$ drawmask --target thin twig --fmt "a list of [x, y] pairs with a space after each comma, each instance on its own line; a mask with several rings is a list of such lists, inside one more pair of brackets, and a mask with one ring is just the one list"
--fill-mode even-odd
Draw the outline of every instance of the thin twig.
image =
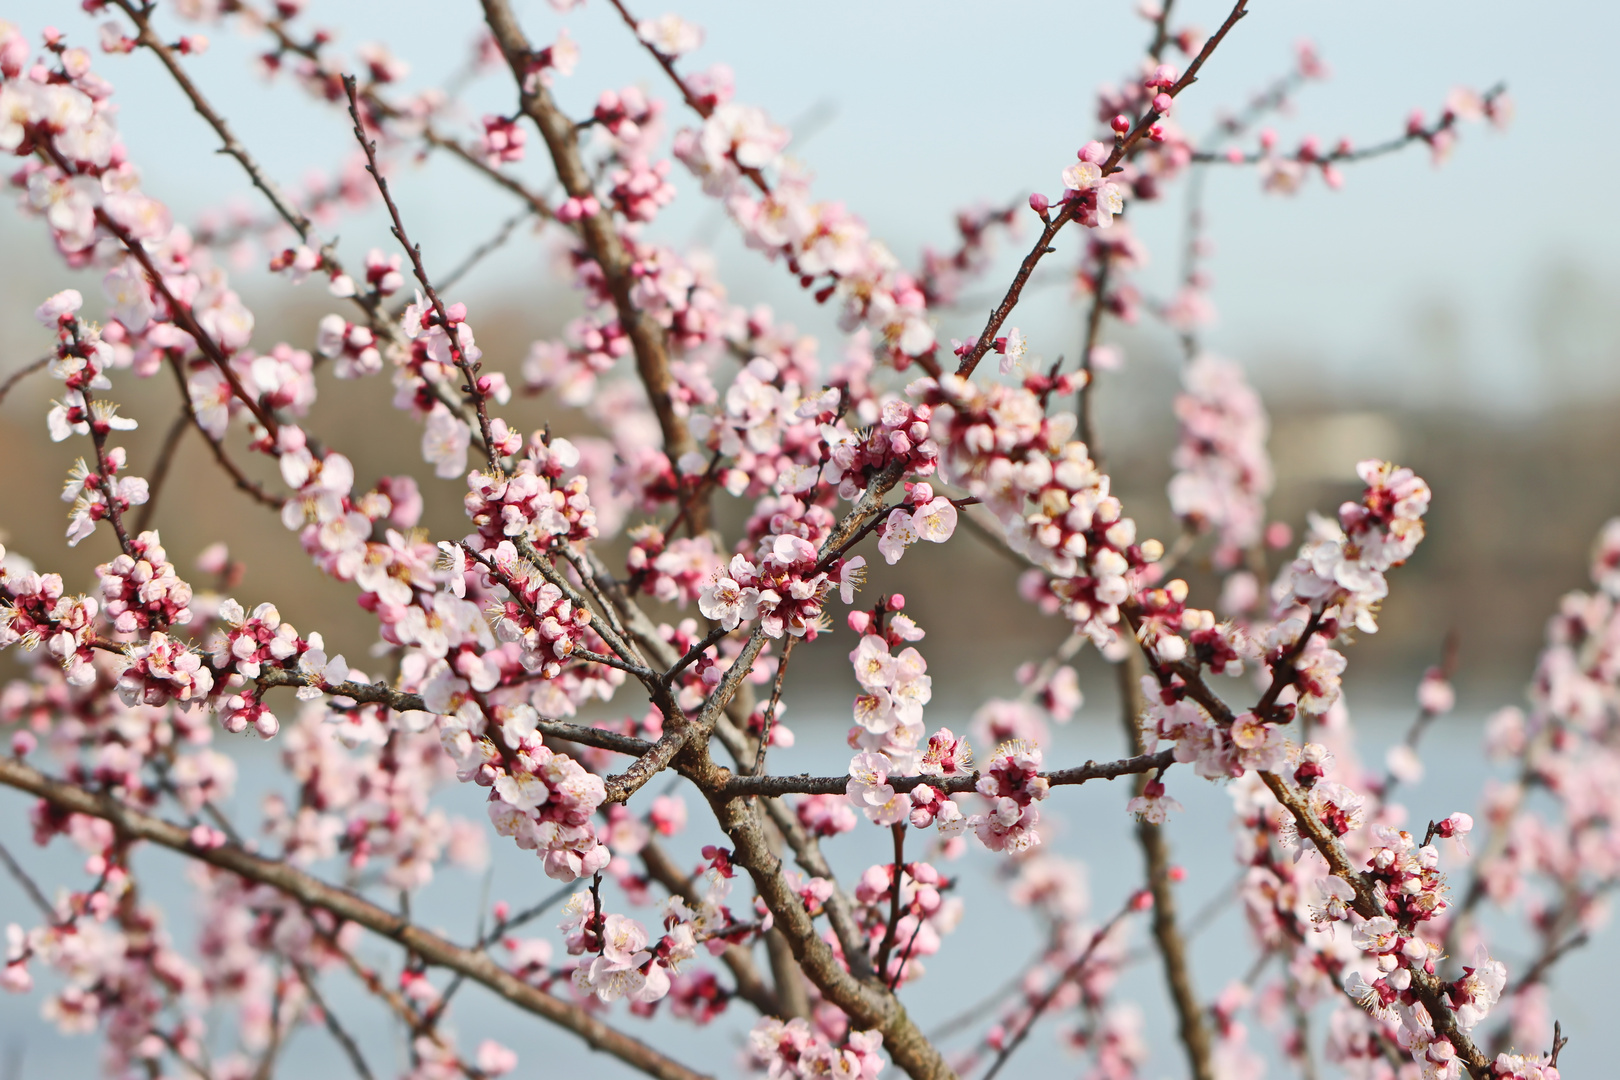
[[[1178, 1019], [1178, 1032], [1194, 1080], [1214, 1080], [1215, 1075], [1210, 1038], [1191, 972], [1187, 944], [1177, 924], [1175, 897], [1170, 878], [1170, 855], [1161, 826], [1143, 819], [1136, 824], [1137, 841], [1143, 853], [1148, 884], [1153, 896], [1152, 929], [1164, 970], [1165, 979]], [[1144, 736], [1138, 721], [1145, 706], [1140, 683], [1144, 665], [1141, 652], [1132, 646], [1117, 667], [1122, 704], [1122, 719], [1129, 744], [1140, 753], [1144, 746]], [[1141, 773], [1136, 786], [1138, 796], [1144, 792], [1148, 774]]]
[[[1024, 288], [1041, 259], [1055, 249], [1051, 245], [1058, 232], [1078, 215], [1078, 202], [1070, 200], [1047, 222], [1035, 244], [1023, 261], [1000, 305], [994, 310], [974, 345], [958, 366], [957, 375], [969, 377], [984, 355], [993, 346], [996, 334], [1016, 306]], [[1245, 16], [1248, 0], [1238, 0], [1222, 25], [1209, 39], [1178, 81], [1165, 92], [1173, 99], [1197, 80], [1197, 73], [1239, 20]], [[1122, 161], [1161, 118], [1158, 112], [1150, 108], [1128, 134], [1116, 138], [1114, 147], [1100, 169], [1104, 178], [1120, 170]]]
[[485, 954], [456, 945], [347, 890], [336, 888], [286, 863], [257, 855], [233, 844], [203, 848], [192, 842], [190, 830], [133, 808], [110, 795], [46, 776], [22, 761], [0, 757], [0, 784], [33, 794], [61, 810], [108, 820], [120, 834], [132, 840], [146, 840], [284, 893], [310, 908], [327, 911], [341, 920], [353, 922], [401, 945], [428, 964], [462, 972], [518, 1007], [565, 1027], [590, 1044], [661, 1080], [700, 1080], [700, 1075], [644, 1043], [603, 1023], [583, 1008], [557, 998], [507, 972]]
[[5, 398], [12, 388], [28, 376], [45, 368], [54, 358], [54, 353], [47, 354], [17, 370], [0, 383], [0, 402], [3, 402]]
[[504, 245], [520, 225], [536, 215], [533, 207], [528, 207], [506, 220], [493, 236], [471, 251], [460, 263], [441, 279], [439, 288], [449, 290], [484, 259]]
[[392, 221], [390, 231], [410, 259], [415, 276], [425, 292], [446, 342], [451, 358], [466, 380], [464, 390], [475, 406], [484, 451], [491, 472], [500, 472], [486, 404], [488, 395], [480, 384], [477, 361], [469, 358], [460, 343], [458, 327], [450, 321], [444, 305], [427, 274], [421, 258], [420, 246], [410, 242], [403, 221], [378, 164], [375, 142], [367, 137], [360, 111], [356, 79], [352, 76], [344, 76], [343, 84], [349, 100], [349, 110], [354, 126], [354, 136], [361, 146], [367, 161], [367, 170], [372, 176]]
[[767, 749], [769, 745], [776, 713], [780, 700], [790, 659], [798, 638], [789, 635], [783, 650], [767, 707], [763, 715], [762, 724], [757, 754], [754, 764], [753, 773], [757, 776], [764, 776]]
[[217, 438], [203, 426], [195, 411], [190, 395], [189, 386], [179, 360], [170, 356], [170, 366], [178, 385], [182, 406], [188, 418], [205, 439], [216, 462], [232, 480], [238, 489], [263, 505], [278, 510], [285, 504], [285, 499], [271, 494], [250, 478], [229, 457], [224, 449], [223, 440]]
[[170, 427], [148, 480], [148, 501], [141, 507], [133, 529], [137, 535], [146, 531], [154, 513], [158, 498], [162, 491], [181, 438], [192, 422], [189, 408], [184, 408]]
[[314, 1004], [320, 1011], [326, 1027], [340, 1047], [361, 1080], [376, 1080], [355, 1040], [341, 1024], [319, 991], [313, 974], [303, 962], [292, 960], [291, 964]]
[[0, 843], [0, 862], [4, 863], [9, 874], [25, 892], [35, 906], [46, 919], [54, 923], [57, 918], [57, 913], [40, 888], [15, 859], [3, 843]]
[[1033, 1005], [1028, 1019], [998, 1053], [982, 1080], [992, 1080], [1011, 1056], [1023, 1043], [1039, 1019], [1051, 1005], [1065, 985], [1076, 980], [1082, 972], [1096, 950], [1114, 928], [1132, 910], [1128, 902], [1102, 927], [1094, 932], [1086, 948], [1077, 959], [1066, 968], [1042, 997]]
[[881, 977], [885, 975], [891, 950], [894, 944], [902, 908], [901, 903], [902, 883], [905, 865], [904, 858], [904, 842], [909, 825], [903, 821], [891, 826], [894, 853], [889, 918], [873, 965]]
[[134, 559], [136, 554], [123, 521], [106, 446], [109, 429], [96, 415], [89, 387], [85, 386], [80, 391], [84, 405], [89, 433], [93, 443], [97, 465], [97, 485], [105, 501], [106, 516], [116, 535], [122, 552]]
[[[782, 776], [734, 775], [725, 780], [719, 791], [729, 797], [744, 796], [778, 797], [791, 794], [819, 795], [844, 793], [851, 779], [848, 775], [819, 777], [801, 774]], [[1096, 779], [1112, 779], [1125, 775], [1144, 774], [1165, 769], [1175, 763], [1174, 748], [1104, 763], [1089, 761], [1080, 766], [1054, 770], [1040, 774], [1052, 786], [1078, 785]], [[946, 777], [926, 775], [888, 777], [886, 781], [897, 793], [905, 793], [925, 784], [944, 794], [962, 794], [974, 791], [980, 775], [976, 772]]]
[[1082, 345], [1080, 370], [1084, 378], [1078, 392], [1077, 410], [1078, 422], [1077, 436], [1089, 449], [1094, 459], [1099, 451], [1094, 448], [1095, 436], [1093, 421], [1093, 386], [1095, 375], [1093, 359], [1106, 306], [1106, 293], [1110, 272], [1111, 258], [1106, 249], [1100, 258], [1098, 271], [1094, 283], [1094, 296], [1088, 315], [1084, 341]]

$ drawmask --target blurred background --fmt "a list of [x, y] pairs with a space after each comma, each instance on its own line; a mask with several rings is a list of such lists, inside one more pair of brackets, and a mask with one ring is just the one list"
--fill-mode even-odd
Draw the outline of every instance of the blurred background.
[[[1587, 548], [1599, 524], [1620, 510], [1620, 219], [1609, 202], [1620, 149], [1605, 131], [1610, 92], [1592, 46], [1620, 33], [1620, 8], [1579, 0], [1397, 2], [1256, 4], [1177, 106], [1176, 120], [1198, 133], [1292, 67], [1296, 42], [1312, 40], [1333, 72], [1273, 123], [1285, 148], [1306, 134], [1367, 144], [1400, 134], [1413, 108], [1433, 119], [1451, 88], [1507, 82], [1518, 116], [1506, 132], [1471, 124], [1440, 168], [1422, 146], [1348, 169], [1341, 192], [1313, 180], [1294, 197], [1266, 195], [1250, 170], [1213, 169], [1206, 198], [1217, 321], [1204, 340], [1245, 367], [1270, 408], [1278, 481], [1271, 516], [1294, 526], [1356, 494], [1353, 462], [1376, 455], [1412, 465], [1435, 489], [1427, 542], [1394, 580], [1379, 632], [1352, 650], [1348, 696], [1377, 753], [1405, 730], [1416, 678], [1458, 634], [1460, 711], [1437, 727], [1428, 793], [1471, 807], [1478, 785], [1477, 727], [1490, 708], [1520, 699], [1548, 616], [1564, 591], [1584, 585]], [[789, 151], [813, 169], [817, 197], [842, 199], [913, 268], [925, 247], [951, 250], [957, 210], [1059, 189], [1058, 173], [1093, 131], [1094, 91], [1131, 73], [1149, 30], [1126, 0], [1058, 2], [692, 0], [678, 9], [708, 34], [688, 69], [723, 60], [735, 69], [738, 100], [759, 104], [796, 133]], [[936, 682], [930, 723], [961, 723], [985, 697], [1014, 691], [1013, 665], [1048, 653], [1065, 631], [1015, 599], [1015, 569], [963, 533], [946, 547], [914, 551], [882, 587], [908, 593]], [[290, 621], [364, 657], [375, 625], [357, 606], [331, 604], [331, 591], [274, 516], [236, 497], [193, 435], [186, 438], [155, 523], [182, 570], [206, 544], [223, 539], [250, 567], [235, 595], [248, 604], [272, 598]], [[346, 117], [284, 77], [267, 82], [254, 67], [266, 39], [206, 25], [212, 47], [186, 66], [241, 139], [283, 184], [300, 192], [328, 187], [355, 155]], [[149, 53], [96, 58], [117, 91], [120, 129], [148, 190], [192, 223], [247, 207], [256, 219], [269, 213]], [[1174, 532], [1165, 502], [1180, 347], [1147, 321], [1103, 331], [1126, 359], [1097, 389], [1102, 448], [1125, 504], [1149, 536]], [[82, 447], [48, 442], [43, 415], [56, 384], [36, 376], [0, 405], [0, 541], [87, 590], [109, 551], [106, 533], [68, 551], [59, 483]], [[466, 301], [487, 363], [517, 381], [530, 341], [558, 334], [579, 303], [557, 270], [557, 238], [523, 225], [446, 299]], [[335, 28], [339, 52], [380, 39], [412, 67], [402, 93], [440, 85], [467, 66], [478, 26], [478, 5], [406, 0], [316, 0], [302, 24]], [[464, 532], [458, 483], [434, 481], [420, 463], [417, 427], [392, 409], [383, 381], [323, 381], [309, 429], [353, 459], [362, 482], [400, 471], [422, 476], [435, 538]], [[819, 341], [824, 366], [839, 361], [845, 346], [830, 317], [779, 266], [763, 263], [677, 166], [678, 199], [651, 230], [659, 240], [709, 250], [734, 303], [764, 303]], [[434, 154], [396, 167], [391, 183], [431, 274], [441, 275], [502, 229], [519, 206], [455, 161]], [[64, 270], [36, 221], [0, 215], [0, 378], [42, 354], [50, 339], [30, 313], [52, 291], [77, 286], [98, 313], [100, 282]], [[563, 17], [534, 0], [518, 5], [537, 45], [566, 25], [583, 50], [577, 72], [555, 85], [565, 109], [584, 117], [601, 89], [636, 84], [668, 99], [663, 77], [601, 0]], [[258, 319], [253, 345], [312, 348], [317, 319], [339, 308], [316, 280], [297, 289], [265, 272], [262, 250], [231, 274]], [[1077, 354], [1086, 305], [1070, 288], [1080, 230], [1067, 231], [1013, 319], [1043, 358]], [[837, 770], [852, 681], [839, 644], [796, 659], [816, 696], [793, 703], [808, 767]], [[1139, 279], [1146, 294], [1170, 296], [1179, 267], [1184, 184], [1156, 203], [1133, 203], [1128, 216], [1154, 257]], [[143, 426], [127, 438], [133, 470], [144, 475], [174, 414], [172, 384], [123, 376], [112, 393]], [[1075, 754], [1118, 754], [1110, 674], [1088, 654], [1080, 664], [1088, 708], [1065, 735]], [[999, 246], [994, 266], [938, 326], [941, 340], [975, 334], [1029, 244], [1029, 231]], [[98, 22], [70, 0], [14, 0], [0, 11], [34, 38], [48, 23], [92, 46]], [[376, 205], [324, 227], [353, 267], [371, 246], [394, 250]], [[1087, 851], [1102, 917], [1135, 873], [1136, 853], [1124, 844]], [[497, 71], [463, 88], [464, 138], [483, 115], [512, 109], [511, 81]], [[1218, 812], [1176, 840], [1201, 854], [1206, 894], [1226, 881]], [[518, 399], [502, 412], [519, 427], [590, 428], [544, 397]], [[1235, 923], [1199, 944], [1210, 994], [1238, 943]], [[1564, 1060], [1596, 1062], [1620, 1037], [1588, 1022]], [[1212, 31], [1228, 8], [1211, 0], [1180, 0], [1177, 18]], [[1620, 954], [1612, 942], [1570, 960], [1570, 985]], [[534, 139], [527, 160], [513, 169], [539, 191], [552, 185]], [[1119, 881], [1095, 884], [1099, 866], [1129, 866]], [[31, 1037], [27, 1075], [37, 1075], [42, 1035]], [[1195, 599], [1214, 601], [1195, 564]], [[3, 1001], [8, 1031], [27, 1015]], [[23, 804], [0, 792], [11, 822]], [[950, 997], [920, 1003], [948, 1015]]]

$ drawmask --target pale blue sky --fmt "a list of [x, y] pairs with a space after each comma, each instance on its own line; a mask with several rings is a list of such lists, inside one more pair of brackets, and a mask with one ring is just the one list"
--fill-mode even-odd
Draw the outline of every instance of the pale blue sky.
[[[1247, 363], [1263, 383], [1284, 379], [1387, 400], [1459, 395], [1465, 407], [1514, 411], [1611, 384], [1620, 335], [1607, 298], [1620, 281], [1620, 219], [1609, 206], [1616, 157], [1604, 67], [1593, 46], [1620, 33], [1620, 8], [1575, 0], [1328, 3], [1323, 0], [1259, 0], [1178, 106], [1194, 129], [1220, 104], [1236, 104], [1290, 63], [1294, 41], [1313, 38], [1335, 72], [1331, 81], [1309, 87], [1280, 131], [1370, 142], [1398, 132], [1414, 105], [1433, 115], [1450, 86], [1508, 81], [1519, 112], [1510, 132], [1471, 127], [1447, 166], [1435, 170], [1423, 149], [1353, 168], [1339, 194], [1315, 184], [1292, 200], [1260, 195], [1252, 174], [1222, 174], [1211, 183], [1214, 291], [1222, 315], [1210, 343]], [[802, 146], [821, 197], [842, 198], [910, 263], [923, 243], [947, 244], [956, 207], [1057, 186], [1057, 174], [1087, 136], [1094, 88], [1125, 73], [1145, 41], [1145, 25], [1125, 2], [826, 0], [813, 4], [695, 0], [677, 9], [706, 28], [707, 42], [688, 64], [731, 63], [739, 99], [759, 103], [784, 123], [831, 104], [833, 117]], [[147, 54], [98, 59], [124, 102], [123, 129], [152, 190], [181, 206], [209, 205], [248, 188]], [[245, 142], [286, 182], [351, 150], [345, 121], [283, 81], [271, 87], [240, 72], [261, 41], [222, 31], [193, 69], [206, 91], [233, 120]], [[460, 64], [478, 17], [477, 5], [397, 0], [321, 0], [308, 21], [339, 28], [344, 49], [383, 36], [415, 67], [409, 86], [431, 85]], [[507, 200], [446, 160], [397, 180], [409, 223], [435, 266], [449, 267], [511, 211]], [[566, 24], [584, 50], [577, 74], [558, 85], [563, 103], [583, 116], [600, 88], [639, 81], [664, 95], [662, 77], [601, 0], [565, 17], [535, 0], [520, 6], [537, 41]], [[675, 177], [686, 195], [657, 227], [669, 239], [712, 235], [735, 298], [771, 300], [808, 329], [831, 329], [780, 272], [743, 251], [682, 174]], [[1074, 314], [1063, 288], [1034, 293], [1015, 317], [1045, 355], [1073, 351]], [[531, 244], [494, 259], [466, 289], [554, 290]], [[1139, 208], [1134, 220], [1158, 256], [1145, 281], [1172, 272], [1180, 196]], [[94, 25], [70, 0], [33, 0], [7, 13], [35, 32], [47, 17], [83, 40]], [[1553, 320], [1572, 360], [1546, 370], [1534, 334], [1536, 311]], [[476, 112], [510, 108], [510, 84], [496, 75], [476, 84], [468, 98]], [[368, 243], [387, 243], [376, 214], [342, 226], [351, 261]], [[1207, 30], [1220, 22], [1225, 2], [1183, 0], [1178, 9]], [[1453, 342], [1436, 346], [1435, 318], [1420, 317], [1438, 301], [1455, 310]], [[1010, 248], [976, 297], [988, 302], [1010, 275]], [[1558, 266], [1579, 267], [1583, 281], [1549, 284]], [[945, 320], [942, 337], [972, 332], [972, 318]], [[547, 173], [534, 154], [521, 168], [539, 184]], [[1547, 291], [1557, 291], [1564, 310], [1548, 316]], [[636, 4], [645, 17], [667, 10]]]

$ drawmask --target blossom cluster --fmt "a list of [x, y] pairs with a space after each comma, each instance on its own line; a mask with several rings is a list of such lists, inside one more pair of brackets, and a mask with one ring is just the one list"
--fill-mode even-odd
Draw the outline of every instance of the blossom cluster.
[[570, 881], [596, 873], [607, 865], [611, 854], [600, 842], [592, 817], [605, 798], [603, 780], [566, 755], [551, 751], [534, 729], [537, 716], [531, 706], [519, 705], [504, 709], [498, 728], [482, 725], [481, 717], [465, 718], [466, 709], [440, 719], [440, 740], [456, 767], [458, 779], [490, 788], [488, 812], [497, 834], [513, 837], [518, 847], [543, 854], [546, 873], [557, 880]]
[[881, 1056], [882, 1036], [878, 1031], [851, 1031], [842, 1039], [832, 1039], [800, 1017], [784, 1022], [774, 1018], [764, 1018], [755, 1025], [747, 1037], [750, 1060], [772, 1080], [813, 1080], [825, 1076], [847, 1077], [851, 1080], [874, 1080], [881, 1073], [884, 1063]]
[[1265, 500], [1272, 490], [1273, 474], [1265, 447], [1268, 425], [1264, 407], [1235, 364], [1206, 353], [1196, 357], [1182, 369], [1184, 392], [1176, 397], [1175, 409], [1180, 428], [1179, 442], [1171, 460], [1177, 471], [1169, 483], [1169, 500], [1175, 513], [1197, 529], [1217, 531], [1219, 538], [1216, 560], [1229, 565], [1262, 539]]

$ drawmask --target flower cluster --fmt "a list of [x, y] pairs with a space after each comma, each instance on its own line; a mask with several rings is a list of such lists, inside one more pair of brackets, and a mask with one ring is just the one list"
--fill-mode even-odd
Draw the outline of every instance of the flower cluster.
[[843, 1040], [831, 1038], [800, 1017], [786, 1021], [768, 1017], [755, 1024], [748, 1037], [748, 1050], [753, 1065], [766, 1073], [770, 1080], [816, 1080], [828, 1076], [846, 1077], [850, 1080], [875, 1080], [885, 1064], [881, 1056], [882, 1036], [878, 1031], [850, 1031]]
[[1338, 524], [1319, 517], [1312, 521], [1312, 535], [1276, 588], [1281, 595], [1368, 633], [1375, 632], [1377, 607], [1389, 592], [1384, 572], [1409, 558], [1425, 534], [1422, 520], [1430, 501], [1430, 487], [1411, 470], [1374, 459], [1359, 463], [1356, 470], [1367, 486], [1360, 503], [1347, 502], [1340, 507]]
[[964, 908], [960, 898], [945, 895], [955, 885], [928, 862], [913, 862], [900, 866], [899, 919], [890, 926], [896, 867], [893, 863], [870, 866], [861, 876], [855, 890], [856, 911], [868, 943], [870, 957], [875, 963], [881, 956], [885, 941], [891, 946], [886, 967], [880, 974], [891, 987], [922, 977], [924, 970], [921, 958], [939, 953], [943, 936], [955, 930]]
[[192, 587], [179, 578], [174, 567], [168, 560], [157, 531], [147, 531], [130, 540], [133, 554], [121, 554], [111, 562], [96, 567], [103, 599], [102, 611], [120, 634], [127, 634], [188, 624], [191, 620]]
[[717, 571], [699, 594], [699, 607], [704, 616], [730, 629], [757, 619], [768, 636], [779, 639], [785, 633], [798, 637], [814, 637], [822, 625], [822, 606], [831, 578], [826, 570], [820, 569], [816, 546], [803, 536], [790, 533], [772, 533], [761, 539], [755, 561], [736, 554], [723, 572]]
[[897, 611], [904, 606], [903, 597], [891, 596], [876, 612], [850, 612], [850, 628], [863, 635], [849, 657], [862, 692], [854, 701], [854, 725], [849, 731], [849, 743], [863, 752], [881, 754], [898, 774], [915, 775], [921, 770], [924, 734], [923, 711], [932, 696], [932, 683], [925, 659], [910, 642], [921, 640], [925, 633], [907, 616]]
[[1105, 229], [1112, 225], [1115, 216], [1124, 210], [1124, 188], [1111, 177], [1105, 177], [1102, 170], [1110, 155], [1109, 147], [1098, 141], [1091, 141], [1077, 152], [1077, 163], [1064, 169], [1061, 178], [1064, 185], [1064, 201], [1069, 204], [1072, 215], [1090, 228]]
[[[835, 488], [841, 497], [851, 501], [867, 488], [873, 477], [898, 458], [905, 461], [906, 475], [921, 478], [935, 473], [940, 449], [930, 436], [931, 407], [926, 404], [913, 405], [898, 397], [883, 403], [878, 421], [863, 436], [834, 424], [823, 422], [820, 435], [827, 448], [826, 457], [820, 468], [820, 482]], [[831, 391], [800, 408], [801, 415], [830, 419], [839, 404], [837, 391]], [[791, 491], [810, 490], [816, 483], [816, 470], [806, 467], [787, 479], [784, 486]]]
[[[807, 289], [825, 281], [815, 292], [819, 301], [837, 294], [843, 299], [842, 323], [847, 330], [863, 324], [870, 329], [894, 364], [902, 368], [935, 348], [935, 334], [927, 319], [926, 297], [914, 278], [902, 270], [890, 250], [871, 236], [865, 223], [837, 202], [811, 202], [808, 177], [786, 165], [772, 186], [764, 182], [763, 171], [777, 168], [790, 137], [758, 108], [723, 99], [708, 113], [701, 129], [683, 129], [675, 134], [674, 155], [701, 180], [705, 192], [722, 199], [750, 246], [782, 259]], [[760, 192], [748, 190], [757, 180]]]
[[1173, 512], [1200, 531], [1214, 530], [1219, 537], [1216, 561], [1229, 566], [1261, 539], [1265, 501], [1272, 488], [1273, 476], [1265, 445], [1269, 424], [1262, 404], [1235, 364], [1206, 353], [1196, 357], [1182, 370], [1184, 392], [1176, 397], [1174, 408], [1180, 425], [1180, 440], [1171, 460], [1176, 470], [1168, 489]]
[[[1357, 969], [1345, 977], [1345, 990], [1373, 1015], [1400, 1023], [1402, 1044], [1424, 1065], [1427, 1074], [1446, 1080], [1462, 1077], [1462, 1066], [1451, 1040], [1435, 1032], [1432, 1019], [1412, 987], [1414, 970], [1433, 976], [1442, 951], [1440, 944], [1420, 935], [1420, 926], [1441, 916], [1448, 906], [1444, 896], [1444, 881], [1438, 871], [1439, 853], [1433, 846], [1419, 847], [1409, 833], [1385, 826], [1375, 826], [1368, 866], [1376, 900], [1384, 913], [1354, 924], [1353, 944], [1377, 967], [1371, 982]], [[1490, 959], [1482, 946], [1461, 977], [1445, 986], [1446, 999], [1458, 1030], [1468, 1033], [1484, 1019], [1498, 1001], [1506, 981], [1506, 965]]]
[[538, 435], [530, 440], [527, 452], [509, 473], [493, 474], [474, 469], [467, 477], [469, 492], [465, 498], [466, 512], [478, 530], [481, 551], [517, 537], [542, 546], [556, 539], [578, 542], [596, 536], [595, 514], [588, 491], [588, 480], [579, 474], [564, 482], [561, 478], [580, 464], [580, 452], [569, 440], [557, 438], [545, 443]]
[[655, 526], [648, 524], [631, 531], [632, 546], [626, 560], [634, 588], [666, 603], [678, 602], [684, 604], [698, 599], [706, 583], [719, 568], [720, 560], [709, 536], [668, 539]]
[[1043, 754], [1039, 747], [1016, 743], [1008, 743], [998, 747], [985, 766], [974, 789], [991, 803], [986, 813], [972, 815], [967, 822], [984, 845], [992, 851], [1023, 853], [1042, 841], [1037, 828], [1040, 819], [1039, 810], [1032, 804], [1046, 798], [1049, 790], [1048, 781], [1039, 775]]
[[66, 595], [61, 575], [53, 573], [40, 574], [31, 570], [12, 571], [6, 568], [4, 547], [0, 547], [0, 649], [19, 644], [28, 651], [43, 645], [63, 666], [68, 684], [85, 687], [95, 680], [94, 656], [95, 624], [100, 605], [94, 597]]
[[317, 328], [315, 349], [320, 355], [334, 361], [333, 372], [339, 379], [353, 379], [378, 373], [382, 370], [383, 362], [375, 334], [367, 327], [354, 324], [334, 313], [321, 318]]

